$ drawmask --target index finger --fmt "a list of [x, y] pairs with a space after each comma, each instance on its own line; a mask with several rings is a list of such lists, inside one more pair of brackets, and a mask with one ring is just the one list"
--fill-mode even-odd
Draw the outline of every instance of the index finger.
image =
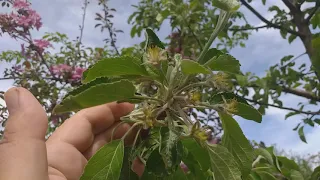
[[69, 144], [73, 146], [81, 152], [84, 152], [93, 143], [94, 135], [106, 130], [111, 126], [123, 116], [126, 115], [132, 111], [134, 107], [134, 105], [127, 103], [119, 103], [114, 102], [82, 110], [77, 113], [72, 117], [64, 122], [61, 127], [58, 128], [49, 139], [48, 142], [49, 143], [53, 141], [62, 141]]
[[49, 171], [49, 175], [61, 174], [68, 179], [78, 179], [82, 173], [87, 161], [83, 154], [93, 143], [95, 135], [106, 130], [110, 127], [117, 121], [119, 121], [120, 117], [125, 115], [132, 111], [134, 106], [127, 103], [116, 104], [118, 103], [110, 103], [108, 104], [102, 105], [86, 109], [79, 112], [64, 123], [53, 134], [46, 143], [47, 145], [47, 151]]

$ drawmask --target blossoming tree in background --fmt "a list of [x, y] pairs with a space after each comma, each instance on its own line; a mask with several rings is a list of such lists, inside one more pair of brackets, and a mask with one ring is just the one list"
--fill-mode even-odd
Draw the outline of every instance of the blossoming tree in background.
[[[44, 35], [42, 39], [34, 39], [32, 36], [32, 31], [35, 30], [39, 31], [42, 26], [41, 16], [36, 11], [31, 8], [31, 3], [24, 0], [16, 0], [12, 1], [6, 1], [2, 3], [6, 8], [12, 8], [11, 12], [0, 14], [0, 36], [7, 35], [21, 43], [21, 51], [5, 51], [0, 54], [1, 61], [5, 61], [12, 64], [12, 68], [6, 69], [4, 73], [4, 77], [0, 80], [14, 80], [14, 85], [22, 86], [30, 90], [42, 104], [49, 115], [50, 125], [49, 133], [69, 116], [69, 114], [58, 115], [58, 116], [51, 115], [52, 110], [64, 93], [66, 93], [71, 87], [79, 85], [83, 73], [87, 67], [98, 59], [108, 55], [108, 51], [106, 51], [102, 48], [85, 48], [81, 42], [81, 37], [74, 41], [69, 40], [66, 35], [59, 33], [48, 33]], [[0, 122], [3, 126], [8, 116], [5, 107], [1, 106], [0, 111]], [[55, 50], [53, 45], [61, 46], [60, 51], [53, 53], [49, 51]], [[84, 8], [86, 8], [88, 2], [85, 1]], [[81, 27], [81, 32], [84, 30]]]

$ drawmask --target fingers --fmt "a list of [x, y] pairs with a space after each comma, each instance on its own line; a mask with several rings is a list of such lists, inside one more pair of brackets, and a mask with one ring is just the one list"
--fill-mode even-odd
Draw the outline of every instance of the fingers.
[[32, 94], [24, 88], [13, 88], [5, 93], [5, 101], [10, 114], [6, 127], [3, 138], [0, 142], [0, 179], [7, 179], [14, 180], [18, 179], [35, 180], [39, 180], [48, 179], [47, 170], [47, 163], [45, 141], [45, 137], [48, 123], [46, 115], [42, 107]]
[[118, 103], [111, 103], [102, 105], [86, 109], [81, 111], [68, 120], [59, 128], [56, 131], [49, 139], [47, 143], [50, 143], [56, 141], [62, 141], [69, 144], [73, 146], [81, 152], [83, 152], [89, 148], [93, 142], [94, 138], [94, 135], [106, 130], [117, 121], [119, 121], [119, 118], [127, 114], [133, 110], [133, 105], [126, 103], [116, 104]]
[[[121, 124], [117, 123], [110, 127], [108, 130], [97, 135], [95, 137], [94, 141], [91, 146], [84, 154], [84, 156], [88, 159], [89, 159], [103, 146], [111, 141], [111, 138], [114, 130], [113, 139], [118, 139], [122, 138], [125, 133], [130, 129], [130, 125], [125, 123], [123, 124]], [[128, 145], [132, 143], [135, 137], [135, 134], [136, 130], [134, 129], [133, 131], [132, 129], [125, 139], [125, 144]]]
[[[133, 105], [126, 103], [117, 104], [116, 102], [94, 107], [83, 110], [79, 112], [64, 123], [52, 135], [47, 142], [48, 156], [48, 162], [50, 169], [63, 173], [67, 179], [79, 179], [82, 173], [87, 160], [83, 154], [86, 151], [92, 147], [96, 136], [99, 137], [99, 134], [104, 134], [111, 131], [110, 130], [119, 119], [133, 110]], [[120, 137], [128, 127], [123, 128], [122, 133], [116, 135]]]
[[132, 166], [131, 168], [133, 172], [134, 172], [140, 177], [143, 175], [145, 168], [144, 164], [143, 164], [139, 158], [137, 158], [133, 161]]

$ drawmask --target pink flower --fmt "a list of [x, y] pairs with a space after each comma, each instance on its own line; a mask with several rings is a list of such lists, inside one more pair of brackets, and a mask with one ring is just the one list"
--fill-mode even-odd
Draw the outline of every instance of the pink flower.
[[23, 15], [21, 14], [17, 14], [12, 12], [10, 15], [10, 16], [19, 26], [28, 27], [26, 28], [31, 28], [35, 27], [38, 31], [42, 25], [41, 18], [39, 14], [35, 11], [30, 9], [26, 10], [24, 11], [26, 11]]
[[42, 52], [45, 48], [49, 48], [47, 47], [52, 46], [49, 41], [42, 39], [38, 39], [40, 40], [34, 40], [34, 45], [37, 46]]
[[38, 31], [41, 26], [42, 26], [41, 19], [40, 15], [35, 11], [33, 10], [29, 10], [28, 12], [28, 16], [30, 21], [33, 27], [34, 25]]
[[85, 68], [77, 67], [76, 66], [75, 71], [77, 74], [81, 74], [82, 76], [82, 74], [86, 69]]
[[76, 67], [72, 73], [71, 80], [76, 81], [81, 79], [82, 77], [83, 72], [87, 69], [79, 67]]
[[13, 3], [13, 8], [18, 9], [28, 9], [30, 5], [30, 3], [25, 0], [14, 0]]
[[72, 74], [72, 75], [71, 79], [74, 80], [80, 80], [82, 76], [83, 75], [76, 74]]
[[54, 65], [50, 67], [51, 72], [56, 75], [59, 76], [63, 75], [67, 73], [70, 73], [72, 71], [72, 67], [68, 65], [64, 64], [60, 64], [58, 65]]
[[50, 71], [54, 74], [60, 76], [61, 75], [60, 68], [58, 66], [54, 65], [50, 67]]
[[62, 64], [58, 65], [58, 66], [61, 72], [70, 72], [72, 69], [72, 67], [68, 65], [64, 64]]

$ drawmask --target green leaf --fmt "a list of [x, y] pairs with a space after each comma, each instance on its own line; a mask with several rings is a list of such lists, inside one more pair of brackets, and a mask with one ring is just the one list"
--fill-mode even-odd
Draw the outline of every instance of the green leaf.
[[[202, 179], [206, 179], [207, 174], [205, 174], [206, 172], [201, 169], [201, 165], [200, 164], [190, 152], [189, 154], [187, 150], [185, 157], [184, 155], [182, 160], [183, 162], [187, 167], [190, 172], [191, 176], [195, 179], [195, 178]], [[206, 151], [203, 152], [207, 153]]]
[[261, 177], [257, 174], [259, 173], [257, 173], [253, 171], [252, 171], [249, 176], [248, 179], [249, 180], [249, 179], [252, 180], [261, 180]]
[[280, 29], [280, 33], [283, 39], [286, 39], [286, 37], [288, 33], [286, 30], [282, 29]]
[[289, 112], [289, 113], [285, 115], [285, 120], [290, 117], [296, 115], [300, 113], [294, 112]]
[[249, 120], [254, 120], [256, 122], [261, 123], [262, 119], [262, 114], [260, 112], [250, 105], [239, 102], [238, 102], [236, 106], [236, 112], [232, 113], [234, 114], [242, 117]]
[[181, 168], [178, 168], [176, 172], [174, 174], [169, 177], [168, 176], [168, 180], [190, 180], [188, 179], [192, 180], [191, 179], [190, 175], [185, 174]]
[[300, 138], [303, 142], [307, 143], [304, 133], [304, 126], [303, 126], [299, 128], [298, 133]]
[[260, 171], [258, 172], [257, 172], [261, 178], [261, 180], [276, 180], [278, 179], [274, 177], [271, 173], [264, 171]]
[[240, 68], [240, 64], [238, 60], [237, 60], [233, 57], [231, 55], [225, 54], [223, 55], [221, 55], [217, 58], [213, 58], [206, 63], [205, 62], [205, 66], [209, 67], [211, 70], [216, 71], [222, 71], [231, 73], [236, 74], [241, 74]]
[[132, 150], [132, 148], [126, 147], [124, 150], [124, 154], [123, 163], [121, 171], [120, 179], [118, 180], [139, 180], [139, 179], [138, 175], [134, 172], [132, 171], [131, 167], [130, 156], [129, 158], [130, 154], [129, 154]]
[[[182, 142], [183, 146], [187, 149], [188, 153], [190, 153], [199, 164], [202, 171], [205, 172], [210, 168], [210, 161], [209, 156], [205, 149], [192, 138], [187, 138], [189, 139], [183, 139]], [[185, 162], [187, 166], [188, 166], [187, 162]], [[184, 162], [184, 159], [183, 160]]]
[[135, 87], [130, 81], [126, 80], [116, 81], [118, 82], [108, 83], [104, 83], [93, 86], [83, 91], [78, 93], [79, 94], [70, 95], [66, 98], [58, 105], [54, 108], [54, 113], [61, 113], [79, 110], [85, 108], [91, 107], [107, 103], [119, 100], [127, 99], [133, 97], [135, 92]]
[[295, 170], [299, 171], [299, 167], [294, 160], [288, 159], [287, 157], [281, 156], [277, 156], [278, 159], [281, 164], [281, 168], [286, 168], [290, 170]]
[[222, 145], [226, 147], [233, 155], [242, 173], [242, 177], [247, 177], [249, 174], [251, 170], [251, 165], [253, 161], [253, 157], [254, 153], [252, 146], [243, 133], [240, 127], [236, 121], [228, 114], [219, 112], [219, 115], [221, 119], [224, 132], [222, 139]]
[[178, 135], [174, 132], [168, 128], [161, 128], [161, 138], [162, 142], [160, 154], [161, 154], [163, 161], [165, 164], [167, 171], [169, 174], [175, 171], [179, 166], [180, 165], [183, 153], [183, 149], [181, 141], [179, 141], [179, 135]]
[[300, 124], [299, 122], [293, 130], [294, 131], [295, 131], [300, 127], [301, 123]]
[[290, 44], [298, 37], [295, 35], [291, 34], [288, 39], [288, 41]]
[[320, 119], [315, 119], [314, 122], [318, 124], [319, 126], [320, 124]]
[[273, 164], [279, 172], [281, 172], [281, 168], [279, 162], [278, 157], [274, 155], [274, 147], [272, 146], [265, 149], [270, 153], [271, 154], [272, 154], [274, 164]]
[[184, 74], [188, 75], [193, 74], [208, 74], [211, 72], [208, 69], [196, 62], [191, 60], [182, 60], [181, 63], [181, 70]]
[[80, 179], [81, 180], [118, 180], [120, 176], [124, 154], [124, 142], [121, 140], [115, 140], [103, 146], [88, 162], [84, 170], [84, 172]]
[[304, 180], [304, 179], [303, 175], [298, 171], [296, 170], [292, 170], [291, 169], [290, 174], [291, 179], [289, 180]]
[[247, 76], [240, 75], [236, 75], [236, 79], [239, 85], [244, 87], [244, 86], [248, 85], [249, 82]]
[[241, 97], [234, 94], [235, 93], [224, 92], [223, 93], [219, 93], [214, 95], [209, 99], [211, 105], [212, 104], [223, 104], [224, 102], [223, 97], [225, 100], [229, 100], [236, 99], [238, 103], [239, 102], [240, 102], [244, 104], [248, 104], [246, 100]]
[[113, 76], [132, 75], [137, 75], [148, 76], [148, 74], [146, 70], [139, 59], [134, 57], [124, 56], [122, 57], [115, 57], [103, 59], [99, 61], [89, 69], [87, 71], [85, 74], [86, 78], [83, 81], [83, 83], [87, 83], [99, 77], [109, 77]]
[[[206, 179], [206, 175], [205, 174], [209, 167], [210, 166], [202, 168], [201, 165], [201, 163], [209, 163], [209, 161], [207, 162], [204, 161], [200, 163], [193, 154], [200, 155], [205, 155], [204, 160], [205, 158], [209, 158], [208, 152], [204, 150], [195, 140], [190, 138], [191, 139], [186, 139], [182, 141], [182, 145], [183, 144], [188, 146], [184, 146], [184, 154], [182, 157], [182, 162], [187, 166], [190, 173], [194, 178], [202, 179]], [[192, 149], [194, 147], [198, 147], [194, 149]], [[202, 154], [197, 154], [200, 153]], [[202, 159], [201, 157], [200, 160]]]
[[250, 105], [249, 105], [245, 99], [236, 95], [232, 93], [220, 93], [213, 95], [209, 100], [210, 104], [224, 104], [224, 102], [223, 97], [227, 102], [234, 99], [237, 101], [235, 108], [236, 111], [233, 114], [237, 115], [249, 120], [253, 120], [256, 122], [261, 123], [262, 119], [262, 115], [260, 112]]
[[231, 12], [237, 11], [240, 7], [240, 2], [237, 0], [213, 0], [212, 3], [212, 5], [226, 11]]
[[320, 166], [319, 166], [315, 168], [311, 176], [311, 180], [318, 180], [318, 179], [320, 176]]
[[92, 81], [86, 84], [84, 84], [69, 92], [68, 93], [63, 99], [63, 100], [70, 96], [74, 96], [90, 88], [90, 87], [100, 84], [113, 82], [112, 81], [110, 78], [105, 77], [101, 77], [96, 79], [95, 79]]
[[145, 171], [144, 174], [148, 174], [152, 173], [155, 177], [164, 177], [168, 176], [168, 175], [165, 164], [159, 151], [159, 148], [156, 148], [150, 155], [146, 163]]
[[163, 44], [155, 33], [151, 29], [147, 28], [146, 30], [147, 38], [148, 36], [147, 43], [148, 41], [147, 45], [149, 46], [153, 46], [154, 45], [159, 47], [160, 48], [165, 49], [164, 45]]
[[156, 16], [156, 20], [160, 23], [161, 23], [170, 15], [170, 11], [166, 9], [166, 10], [163, 11]]
[[202, 60], [203, 61], [199, 61], [200, 64], [204, 64], [213, 58], [218, 58], [219, 56], [224, 54], [223, 52], [215, 48], [210, 48], [212, 49], [209, 49]]
[[210, 158], [212, 168], [213, 176], [214, 174], [214, 179], [219, 180], [241, 180], [241, 173], [237, 166], [237, 164], [232, 155], [227, 151], [229, 150], [224, 147], [219, 145], [208, 145], [208, 150]]
[[273, 165], [274, 164], [272, 155], [265, 149], [263, 148], [258, 148], [260, 149], [256, 149], [254, 150], [256, 155], [260, 155], [266, 159], [269, 163], [269, 164]]
[[266, 0], [262, 0], [263, 5], [267, 4], [266, 3]]

